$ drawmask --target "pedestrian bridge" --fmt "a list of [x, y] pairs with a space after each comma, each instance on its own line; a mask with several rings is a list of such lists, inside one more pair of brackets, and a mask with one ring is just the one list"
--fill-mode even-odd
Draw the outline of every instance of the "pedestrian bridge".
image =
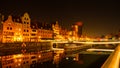
[[[86, 42], [74, 41], [70, 42], [72, 41], [53, 41], [52, 44], [52, 48], [55, 48], [52, 50], [57, 49], [65, 49], [67, 51], [73, 51], [71, 50], [75, 51], [73, 50], [80, 50], [85, 49], [88, 48], [86, 49], [92, 50], [90, 49], [88, 49], [94, 47], [99, 45], [104, 46], [104, 45], [101, 44], [105, 44], [120, 44], [120, 41], [102, 41], [90, 42]], [[96, 49], [91, 49], [94, 50], [95, 52]], [[103, 50], [106, 51], [108, 50]], [[96, 45], [97, 43], [98, 45]], [[115, 45], [112, 45], [113, 46]], [[117, 46], [115, 46], [115, 47], [116, 47]], [[98, 49], [97, 50], [98, 52]], [[99, 50], [100, 52], [100, 49]], [[110, 46], [111, 46], [111, 45], [110, 45]]]
[[[101, 67], [102, 68], [120, 68], [120, 64], [119, 66], [120, 62], [119, 59], [120, 61], [120, 41], [101, 41], [89, 42], [85, 42], [75, 41], [69, 42], [71, 41], [55, 41], [51, 43], [57, 43], [55, 44], [59, 43], [68, 44], [68, 43], [72, 44], [70, 43], [74, 44], [117, 44], [117, 48], [116, 46], [115, 50], [104, 50], [104, 49], [101, 51], [112, 51], [112, 53], [111, 54]], [[100, 50], [102, 49], [97, 49], [98, 52]], [[92, 51], [96, 50], [96, 49], [91, 49], [93, 50]], [[90, 45], [90, 46], [91, 46], [92, 45]]]
[[109, 52], [113, 52], [115, 50], [113, 49], [96, 49], [90, 48], [92, 49], [88, 49], [85, 51], [97, 51], [100, 52], [98, 51]]
[[85, 42], [81, 41], [52, 41], [52, 43], [69, 43], [82, 44], [120, 44], [120, 41], [94, 41], [96, 42], [92, 41], [83, 41]]

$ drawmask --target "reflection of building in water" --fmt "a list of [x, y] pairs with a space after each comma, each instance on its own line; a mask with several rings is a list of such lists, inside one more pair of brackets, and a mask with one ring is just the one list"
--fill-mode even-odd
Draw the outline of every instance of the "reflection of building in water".
[[12, 68], [12, 66], [14, 66], [13, 62], [14, 64], [14, 59], [12, 55], [8, 55], [10, 56], [5, 56], [1, 57], [2, 67], [3, 68]]
[[54, 55], [55, 53], [54, 58], [54, 62], [52, 63], [57, 64], [61, 61], [60, 60], [64, 57], [64, 49], [60, 49], [58, 50], [54, 50]]
[[37, 62], [41, 63], [49, 61], [52, 61], [54, 56], [53, 55], [53, 51], [46, 51], [42, 52], [35, 52], [22, 54], [10, 55], [4, 56], [0, 56], [0, 61], [1, 65], [0, 63], [1, 67], [0, 68], [31, 68], [31, 66], [34, 67], [35, 65], [33, 64], [39, 63]]

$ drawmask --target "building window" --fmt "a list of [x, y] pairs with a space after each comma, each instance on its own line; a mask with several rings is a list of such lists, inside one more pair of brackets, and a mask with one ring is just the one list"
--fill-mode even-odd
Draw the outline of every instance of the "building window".
[[23, 36], [29, 36], [29, 34], [23, 34]]
[[10, 68], [8, 66], [5, 68]]
[[26, 31], [29, 32], [29, 30]]
[[26, 16], [24, 19], [26, 20]]
[[26, 32], [26, 30], [23, 31]]
[[22, 63], [25, 64], [25, 62]]
[[27, 19], [28, 21], [28, 18]]
[[28, 63], [28, 61], [25, 62]]
[[29, 24], [29, 22], [26, 23]]
[[8, 67], [11, 68], [11, 66]]
[[12, 30], [12, 27], [10, 27], [10, 30]]
[[31, 62], [34, 64], [37, 62], [35, 60]]
[[34, 32], [36, 32], [36, 30], [31, 30]]
[[32, 56], [31, 59], [35, 59], [36, 57], [37, 56]]
[[36, 34], [31, 34], [31, 36], [36, 36]]
[[7, 27], [7, 30], [9, 30], [9, 27]]
[[26, 22], [23, 23], [26, 24]]

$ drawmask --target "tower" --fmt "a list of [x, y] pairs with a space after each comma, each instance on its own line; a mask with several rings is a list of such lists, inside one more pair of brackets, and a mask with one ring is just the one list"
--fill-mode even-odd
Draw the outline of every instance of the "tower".
[[82, 22], [76, 22], [76, 23], [72, 25], [72, 32], [73, 40], [77, 40], [80, 36], [81, 38], [82, 32]]
[[77, 28], [78, 30], [77, 31], [78, 37], [81, 37], [82, 33], [83, 22], [82, 24], [82, 22], [76, 22]]
[[52, 25], [53, 32], [54, 34], [54, 38], [57, 38], [59, 36], [59, 32], [60, 28], [57, 20], [56, 23]]
[[72, 39], [75, 40], [78, 38], [78, 25], [74, 24], [72, 26]]

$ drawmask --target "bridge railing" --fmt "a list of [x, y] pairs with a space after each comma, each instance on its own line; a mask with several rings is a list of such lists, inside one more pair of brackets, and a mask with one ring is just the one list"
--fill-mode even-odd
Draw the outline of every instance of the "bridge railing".
[[119, 68], [119, 64], [120, 56], [120, 43], [115, 49], [115, 50], [108, 58], [105, 62], [101, 67], [102, 68]]

